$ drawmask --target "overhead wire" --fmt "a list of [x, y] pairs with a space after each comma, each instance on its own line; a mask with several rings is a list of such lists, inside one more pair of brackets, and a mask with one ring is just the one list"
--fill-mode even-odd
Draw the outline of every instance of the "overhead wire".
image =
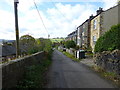
[[[51, 0], [51, 1], [53, 5], [60, 14], [69, 22], [72, 22], [61, 12], [58, 8], [57, 6], [56, 8], [55, 2], [54, 4], [53, 0]], [[76, 29], [76, 25], [75, 28], [73, 29]]]
[[69, 22], [71, 22], [62, 12], [58, 9], [53, 1], [54, 0], [51, 0], [52, 3], [58, 12]]
[[[49, 34], [47, 29], [45, 25], [41, 15], [39, 11], [36, 3], [35, 0], [33, 0], [35, 7], [41, 20], [44, 27], [48, 34], [48, 37], [51, 35]], [[51, 1], [53, 5], [60, 14], [69, 22], [72, 22], [61, 12], [58, 8], [57, 6], [56, 8], [55, 2], [54, 4], [53, 0], [51, 0]]]
[[48, 34], [48, 39], [50, 35], [51, 34], [49, 34], [47, 29], [45, 25], [41, 15], [39, 11], [36, 3], [35, 0], [33, 0], [33, 2], [37, 11], [40, 18], [45, 29]]

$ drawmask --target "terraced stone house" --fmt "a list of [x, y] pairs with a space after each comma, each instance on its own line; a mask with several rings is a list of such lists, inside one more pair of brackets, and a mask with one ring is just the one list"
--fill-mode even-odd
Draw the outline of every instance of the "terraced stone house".
[[75, 41], [78, 46], [82, 48], [87, 48], [91, 47], [93, 52], [94, 52], [94, 48], [97, 40], [98, 40], [98, 38], [104, 34], [109, 30], [110, 30], [111, 26], [118, 24], [120, 24], [120, 4], [117, 5], [106, 10], [105, 11], [101, 8], [98, 8], [100, 9], [96, 11], [96, 15], [95, 16], [91, 15], [87, 20], [77, 27], [77, 30], [76, 30], [68, 35], [66, 39], [67, 40], [71, 40]]
[[90, 41], [90, 45], [92, 48], [93, 53], [94, 51], [94, 49], [96, 42], [100, 36], [104, 35], [106, 31], [107, 32], [109, 29], [110, 31], [111, 26], [115, 25], [120, 23], [120, 4], [118, 5], [117, 5], [105, 11], [102, 10], [102, 8], [99, 8], [99, 10], [97, 10], [97, 14], [91, 21], [91, 30], [90, 31], [91, 35], [90, 38], [91, 36]]
[[91, 29], [90, 25], [91, 19], [95, 16], [91, 15], [89, 19], [88, 19], [83, 23], [79, 26], [77, 28], [77, 45], [82, 48], [89, 48], [90, 46], [90, 27]]

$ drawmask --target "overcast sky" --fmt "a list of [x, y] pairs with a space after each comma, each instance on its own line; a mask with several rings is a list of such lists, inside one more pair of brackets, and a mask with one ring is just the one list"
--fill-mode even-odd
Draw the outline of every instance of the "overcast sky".
[[[19, 32], [20, 36], [28, 34], [34, 36], [32, 37], [38, 38], [42, 37], [47, 38], [48, 36], [48, 34], [50, 34], [50, 38], [61, 37], [65, 37], [70, 33], [74, 31], [77, 26], [78, 26], [87, 19], [88, 19], [91, 14], [96, 15], [96, 10], [100, 7], [101, 7], [105, 10], [111, 7], [116, 5], [116, 1], [118, 0], [35, 0], [40, 13], [47, 30], [44, 27], [40, 18], [33, 2], [34, 0], [19, 0], [18, 9], [19, 27]], [[0, 0], [0, 39], [4, 39], [15, 40], [15, 35], [14, 8], [14, 0]]]

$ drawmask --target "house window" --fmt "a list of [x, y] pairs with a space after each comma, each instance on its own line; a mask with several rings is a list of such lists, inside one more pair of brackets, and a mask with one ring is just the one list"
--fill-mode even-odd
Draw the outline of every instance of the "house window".
[[78, 38], [77, 41], [77, 45], [80, 45], [80, 38]]
[[84, 39], [85, 33], [84, 35], [85, 32], [83, 30], [82, 35], [83, 41]]
[[83, 26], [83, 29], [85, 29], [85, 23]]
[[96, 36], [93, 36], [93, 42], [95, 45], [97, 40]]
[[97, 22], [96, 18], [93, 22], [93, 28], [96, 29], [97, 29]]
[[77, 33], [78, 37], [80, 34], [80, 28], [78, 28]]
[[86, 35], [85, 34], [84, 30], [82, 33], [82, 36]]

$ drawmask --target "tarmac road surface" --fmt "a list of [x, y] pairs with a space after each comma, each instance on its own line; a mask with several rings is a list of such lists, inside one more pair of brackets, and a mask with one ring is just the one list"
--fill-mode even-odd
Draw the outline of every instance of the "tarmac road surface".
[[67, 57], [57, 50], [54, 50], [52, 60], [52, 64], [49, 70], [48, 75], [48, 83], [46, 87], [49, 88], [115, 88], [116, 86], [114, 85], [109, 81], [101, 77], [96, 73], [81, 63], [75, 62], [71, 60], [71, 59]]

